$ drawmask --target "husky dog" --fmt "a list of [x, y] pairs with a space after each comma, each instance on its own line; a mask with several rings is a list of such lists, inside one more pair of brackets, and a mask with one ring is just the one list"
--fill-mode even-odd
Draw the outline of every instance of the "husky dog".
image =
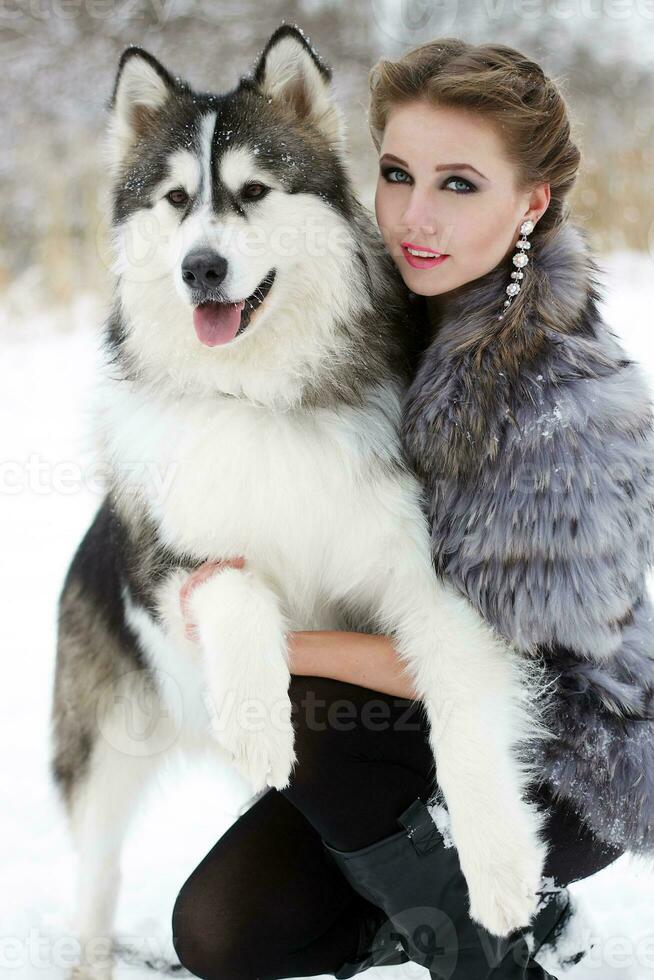
[[[252, 73], [227, 94], [198, 93], [140, 48], [128, 48], [121, 57], [109, 110], [108, 140], [116, 293], [107, 326], [97, 433], [108, 476], [107, 495], [73, 560], [61, 596], [52, 724], [52, 773], [68, 815], [79, 859], [78, 928], [82, 943], [110, 932], [118, 889], [120, 844], [142, 788], [169, 748], [211, 748], [250, 780], [253, 789], [287, 786], [295, 759], [286, 635], [289, 630], [349, 629], [390, 633], [429, 715], [431, 748], [470, 895], [470, 915], [498, 936], [527, 925], [535, 908], [545, 854], [541, 813], [522, 799], [531, 772], [519, 747], [544, 728], [533, 710], [539, 680], [533, 663], [517, 657], [461, 595], [433, 572], [421, 486], [405, 462], [399, 435], [402, 397], [408, 382], [416, 326], [396, 270], [367, 212], [355, 197], [345, 168], [342, 118], [330, 92], [330, 72], [299, 29], [284, 24], [271, 36]], [[180, 585], [201, 562], [241, 555], [246, 567], [225, 569], [197, 587], [190, 603], [200, 642], [185, 638], [179, 602]]]

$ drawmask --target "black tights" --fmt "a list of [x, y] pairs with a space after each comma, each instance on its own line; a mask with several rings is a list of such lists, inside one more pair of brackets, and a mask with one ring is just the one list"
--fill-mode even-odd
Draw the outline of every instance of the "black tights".
[[[225, 832], [182, 886], [173, 911], [173, 940], [180, 961], [192, 973], [207, 980], [276, 980], [332, 973], [356, 955], [360, 920], [369, 903], [356, 893], [323, 851], [322, 840], [341, 850], [355, 850], [400, 830], [395, 818], [419, 795], [426, 801], [435, 789], [433, 757], [427, 739], [428, 726], [422, 702], [398, 698], [352, 684], [325, 678], [293, 676], [289, 690], [293, 709], [297, 762], [290, 785], [283, 792], [271, 788]], [[592, 875], [615, 860], [622, 852], [598, 841], [566, 804], [554, 802], [545, 789], [532, 790], [532, 798], [549, 811], [546, 827], [550, 850], [544, 873], [562, 885]]]

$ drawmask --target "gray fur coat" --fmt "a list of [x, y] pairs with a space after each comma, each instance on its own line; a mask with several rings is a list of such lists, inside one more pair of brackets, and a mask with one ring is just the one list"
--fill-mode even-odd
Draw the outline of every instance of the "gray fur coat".
[[424, 481], [436, 571], [456, 584], [493, 626], [519, 649], [544, 661], [552, 697], [544, 720], [557, 737], [529, 745], [543, 779], [558, 796], [566, 798], [600, 839], [634, 852], [654, 854], [654, 612], [645, 580], [654, 555], [654, 424], [648, 384], [639, 366], [628, 358], [598, 312], [600, 274], [583, 231], [567, 221], [540, 243], [535, 230], [523, 292], [503, 321], [498, 321], [512, 265], [502, 265], [466, 286], [438, 308], [430, 304], [434, 334], [420, 356], [405, 402], [403, 435], [408, 459]]

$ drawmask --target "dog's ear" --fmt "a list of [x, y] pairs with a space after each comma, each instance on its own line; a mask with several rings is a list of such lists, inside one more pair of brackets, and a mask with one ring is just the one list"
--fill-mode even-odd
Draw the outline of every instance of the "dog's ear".
[[319, 129], [332, 145], [341, 148], [344, 142], [345, 129], [342, 114], [334, 101], [331, 86], [331, 70], [320, 58], [300, 29], [289, 25], [282, 25], [270, 37], [254, 70], [253, 77], [262, 92], [275, 101], [287, 105], [299, 119], [310, 122]]
[[110, 122], [106, 149], [109, 163], [117, 167], [133, 144], [146, 135], [157, 114], [176, 88], [176, 81], [164, 67], [149, 53], [137, 46], [130, 46], [121, 54], [112, 95], [108, 107], [110, 114]]

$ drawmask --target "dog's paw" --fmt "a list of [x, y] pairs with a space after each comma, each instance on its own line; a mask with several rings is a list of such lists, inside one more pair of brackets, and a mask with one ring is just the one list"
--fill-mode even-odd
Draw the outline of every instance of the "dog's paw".
[[235, 767], [251, 785], [254, 792], [258, 792], [268, 785], [280, 790], [288, 786], [296, 757], [294, 749], [294, 730], [290, 725], [281, 730], [274, 728], [268, 728], [264, 731], [252, 733], [239, 730], [238, 726], [220, 734], [220, 741], [231, 754]]
[[502, 864], [498, 867], [490, 863], [486, 873], [466, 876], [470, 895], [469, 916], [495, 936], [505, 937], [515, 930], [524, 928], [529, 925], [537, 906], [537, 896], [529, 878], [524, 876], [519, 870], [511, 871]]
[[[505, 937], [515, 930], [526, 928], [537, 910], [543, 869], [547, 851], [546, 847], [530, 836], [521, 839], [520, 834], [508, 835], [504, 843], [498, 844], [496, 832], [478, 849], [478, 854], [459, 854], [461, 865], [468, 887], [470, 899], [469, 915], [493, 935]], [[492, 849], [488, 846], [491, 839], [494, 843]], [[511, 830], [511, 824], [506, 823], [507, 830]]]
[[291, 678], [287, 656], [286, 625], [277, 597], [255, 572], [246, 569], [226, 568], [218, 574], [211, 575], [196, 587], [190, 598], [188, 611], [197, 628], [207, 689], [206, 705], [211, 715], [211, 734], [231, 755], [234, 763], [256, 793], [267, 785], [281, 789], [288, 785], [295, 758], [291, 705], [288, 691]]
[[291, 703], [288, 693], [290, 675], [283, 659], [262, 657], [257, 664], [257, 682], [253, 683], [250, 671], [244, 673], [239, 658], [219, 663], [213, 658], [207, 671], [209, 692], [206, 701], [211, 717], [211, 734], [230, 754], [235, 766], [256, 793], [268, 785], [283, 790], [289, 783], [293, 766], [296, 760], [294, 745], [295, 734], [291, 718]]

